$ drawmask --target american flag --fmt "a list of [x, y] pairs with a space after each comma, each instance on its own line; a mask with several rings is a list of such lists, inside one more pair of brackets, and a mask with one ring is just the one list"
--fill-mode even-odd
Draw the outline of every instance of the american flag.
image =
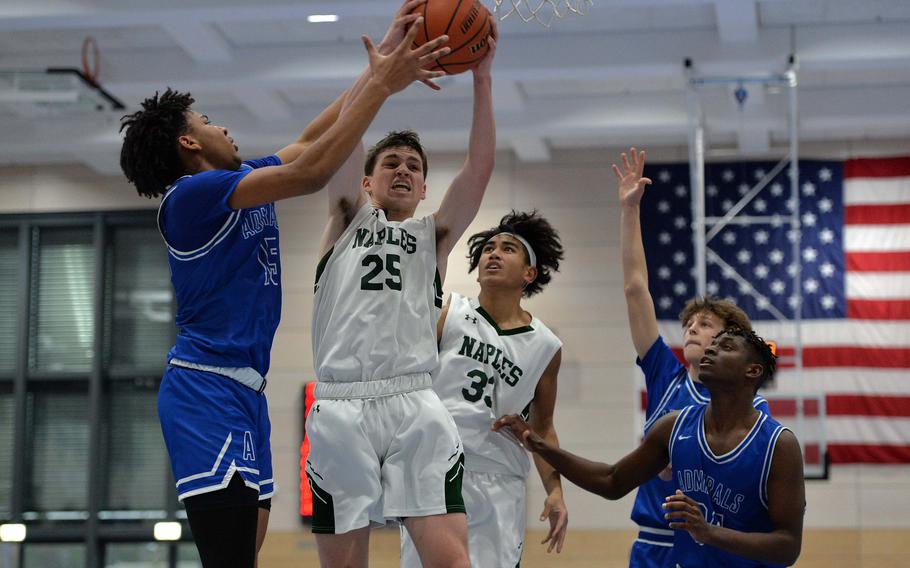
[[[707, 293], [734, 300], [752, 317], [757, 333], [776, 342], [783, 362], [773, 389], [788, 393], [822, 394], [826, 407], [825, 431], [831, 463], [910, 463], [910, 219], [910, 157], [837, 161], [801, 161], [799, 185], [802, 238], [797, 259], [793, 245], [797, 235], [786, 219], [795, 208], [786, 167], [759, 193], [740, 214], [772, 217], [770, 224], [728, 225], [708, 243], [719, 258], [707, 258]], [[642, 229], [649, 273], [649, 283], [664, 340], [680, 354], [681, 329], [677, 317], [686, 300], [695, 295], [694, 256], [688, 164], [656, 164], [645, 169], [654, 184], [647, 189], [641, 205]], [[721, 217], [776, 165], [770, 162], [710, 163], [705, 171], [706, 215]], [[803, 372], [801, 381], [786, 357], [792, 360], [794, 337], [792, 325], [781, 323], [772, 316], [773, 309], [790, 319], [802, 303]], [[794, 289], [793, 273], [801, 266], [801, 290]]]

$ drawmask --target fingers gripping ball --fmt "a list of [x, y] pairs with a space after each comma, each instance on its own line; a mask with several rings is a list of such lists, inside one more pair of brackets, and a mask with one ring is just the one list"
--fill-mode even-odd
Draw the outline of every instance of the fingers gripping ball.
[[414, 13], [421, 15], [424, 19], [415, 39], [415, 47], [446, 33], [450, 39], [447, 45], [452, 51], [445, 56], [437, 59], [431, 70], [441, 70], [449, 74], [458, 74], [475, 67], [484, 57], [489, 49], [488, 39], [493, 31], [493, 20], [489, 10], [478, 0], [428, 0], [415, 9]]

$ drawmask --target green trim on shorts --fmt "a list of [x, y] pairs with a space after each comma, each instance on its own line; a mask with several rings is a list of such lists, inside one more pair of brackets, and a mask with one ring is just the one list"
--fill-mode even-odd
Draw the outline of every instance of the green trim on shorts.
[[309, 474], [307, 478], [313, 495], [313, 514], [311, 526], [311, 532], [315, 534], [336, 534], [335, 523], [334, 506], [332, 496], [318, 486]]
[[451, 469], [446, 473], [445, 480], [445, 491], [446, 513], [466, 513], [466, 509], [462, 493], [462, 484], [464, 469], [465, 455], [461, 453], [458, 459]]

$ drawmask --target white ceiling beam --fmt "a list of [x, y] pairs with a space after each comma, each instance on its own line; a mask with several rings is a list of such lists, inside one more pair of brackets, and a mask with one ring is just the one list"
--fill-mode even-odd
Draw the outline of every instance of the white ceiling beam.
[[254, 116], [259, 120], [270, 121], [286, 120], [292, 118], [293, 114], [291, 107], [279, 93], [252, 84], [245, 84], [233, 89], [233, 93], [240, 103]]
[[357, 1], [334, 0], [329, 4], [320, 5], [305, 2], [289, 4], [260, 5], [220, 3], [216, 6], [202, 1], [195, 7], [191, 2], [171, 7], [164, 6], [154, 9], [115, 9], [81, 6], [74, 8], [75, 3], [58, 4], [54, 7], [31, 8], [32, 0], [27, 0], [8, 7], [0, 7], [0, 30], [71, 29], [143, 26], [183, 20], [201, 22], [257, 22], [301, 20], [312, 14], [329, 12], [343, 17], [383, 17], [390, 21], [399, 3], [373, 0]]
[[714, 0], [714, 4], [719, 36], [722, 43], [755, 43], [758, 39], [758, 13], [754, 0]]
[[189, 21], [182, 21], [171, 21], [162, 26], [171, 36], [178, 45], [185, 50], [196, 63], [204, 64], [219, 63], [231, 63], [233, 58], [230, 46], [224, 37], [213, 24], [209, 23]]
[[73, 153], [75, 160], [82, 163], [98, 174], [106, 176], [123, 175], [119, 163], [119, 156], [118, 152], [109, 150], [110, 146], [102, 143], [86, 148], [80, 147], [78, 151]]
[[545, 141], [540, 137], [535, 135], [524, 133], [516, 133], [510, 136], [511, 146], [518, 158], [524, 162], [548, 162], [551, 158], [550, 150]]

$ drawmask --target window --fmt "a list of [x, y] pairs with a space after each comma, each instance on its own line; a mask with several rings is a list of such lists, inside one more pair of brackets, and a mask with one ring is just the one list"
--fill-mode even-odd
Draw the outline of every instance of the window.
[[90, 372], [93, 358], [94, 320], [93, 300], [94, 292], [94, 261], [95, 253], [92, 243], [92, 229], [88, 228], [58, 228], [36, 229], [33, 238], [33, 263], [31, 294], [29, 368], [39, 371], [57, 371]]
[[12, 384], [8, 382], [0, 382], [0, 519], [8, 518], [11, 507], [13, 464], [14, 424], [14, 399], [12, 393]]
[[105, 501], [101, 508], [108, 510], [159, 510], [163, 513], [166, 507], [167, 491], [169, 482], [167, 457], [157, 415], [157, 380], [148, 379], [131, 381], [120, 380], [111, 382], [106, 398], [104, 435], [107, 455], [107, 488]]
[[24, 568], [85, 568], [86, 562], [86, 552], [84, 544], [42, 544], [26, 544], [23, 549]]
[[111, 233], [111, 243], [108, 249], [109, 274], [112, 278], [112, 292], [109, 297], [108, 319], [112, 328], [108, 334], [110, 371], [114, 373], [131, 371], [160, 373], [165, 361], [167, 352], [174, 342], [174, 321], [173, 308], [174, 300], [165, 250], [160, 236], [154, 227], [130, 227], [115, 227]]
[[[157, 388], [166, 363], [166, 355], [175, 338], [174, 302], [165, 248], [155, 226], [154, 211], [50, 215], [0, 216], [0, 290], [18, 291], [28, 270], [27, 291], [0, 295], [0, 518], [42, 522], [41, 543], [27, 541], [21, 548], [23, 567], [55, 568], [84, 567], [87, 557], [106, 557], [106, 566], [200, 566], [193, 545], [151, 542], [153, 522], [168, 517], [168, 511], [178, 510], [157, 415]], [[147, 527], [149, 542], [123, 543], [124, 536], [143, 538]], [[23, 447], [25, 459], [14, 461], [14, 448]], [[90, 490], [98, 490], [98, 503], [88, 503]], [[73, 532], [86, 535], [84, 542], [72, 543]], [[21, 394], [13, 386], [24, 379], [25, 387]], [[91, 515], [97, 513], [98, 523], [86, 524]], [[89, 464], [89, 455], [99, 457]]]
[[140, 566], [144, 568], [168, 568], [169, 545], [153, 542], [146, 543], [111, 543], [106, 546], [105, 568], [135, 568]]
[[13, 229], [0, 230], [0, 290], [4, 290], [0, 297], [0, 375], [11, 373], [15, 368], [15, 354], [17, 338], [18, 310], [17, 280], [19, 275], [18, 240], [18, 232]]
[[87, 509], [87, 494], [89, 470], [88, 457], [89, 431], [87, 385], [75, 383], [62, 385], [55, 382], [31, 389], [28, 396], [27, 417], [29, 428], [27, 442], [30, 470], [26, 509], [32, 511], [83, 511]]

